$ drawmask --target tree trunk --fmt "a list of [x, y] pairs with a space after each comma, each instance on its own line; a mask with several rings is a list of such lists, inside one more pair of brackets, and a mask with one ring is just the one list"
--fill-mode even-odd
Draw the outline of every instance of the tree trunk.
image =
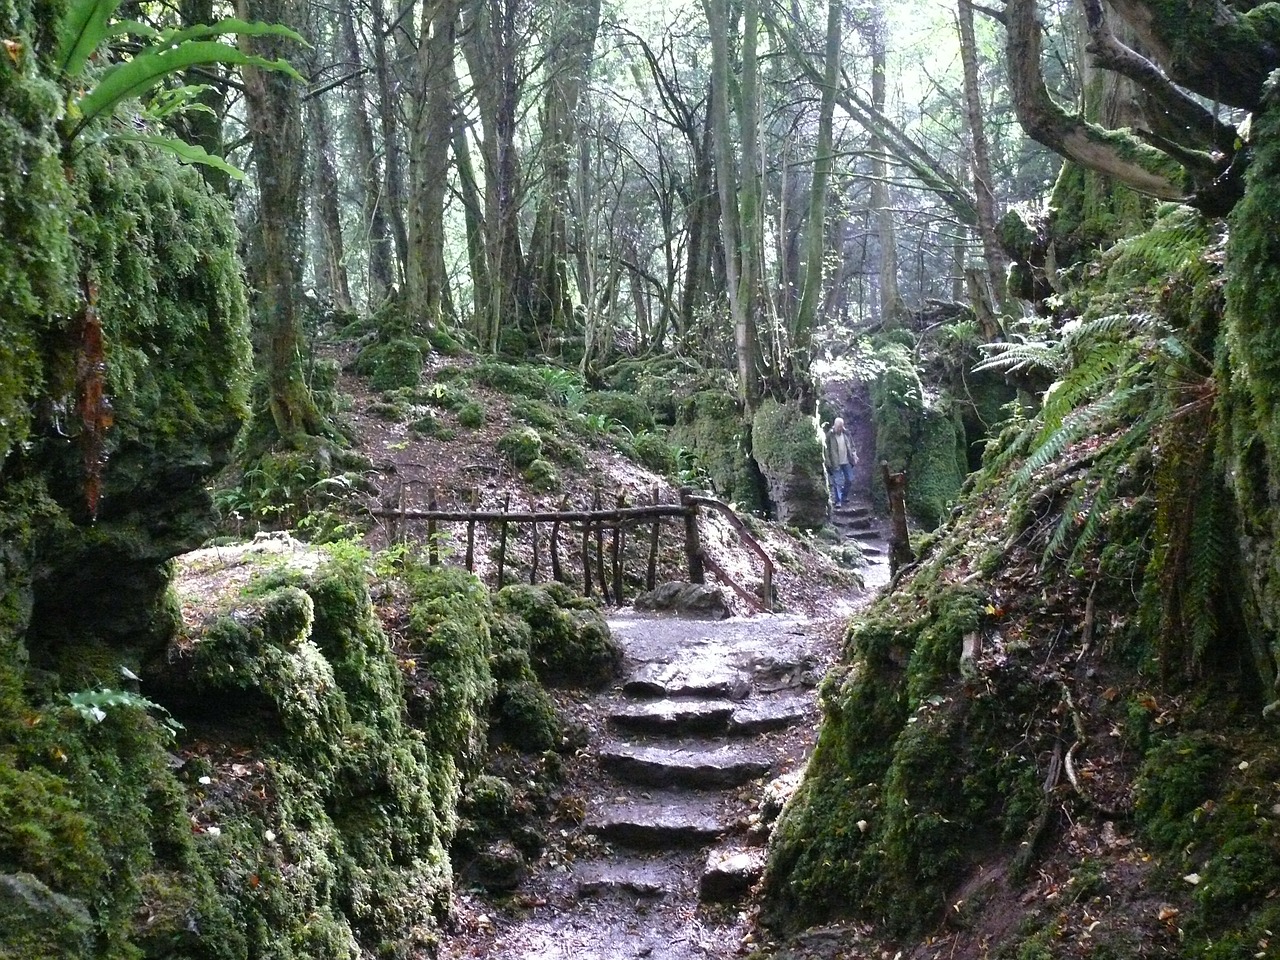
[[[372, 0], [375, 72], [379, 94], [379, 120], [384, 154], [383, 207], [394, 243], [395, 255], [394, 261], [396, 282], [403, 282], [408, 256], [408, 240], [404, 212], [406, 207], [404, 167], [397, 108], [400, 101], [397, 91], [402, 90], [406, 78], [402, 76], [403, 71], [392, 62], [387, 45], [387, 33], [392, 27], [385, 15], [384, 0]], [[401, 18], [395, 28], [396, 58], [405, 62], [412, 62], [412, 48], [405, 52], [407, 32], [405, 18]]]
[[438, 327], [444, 318], [447, 295], [444, 268], [444, 206], [453, 123], [454, 51], [456, 26], [459, 12], [457, 0], [437, 0], [424, 11], [414, 72], [413, 98], [410, 107], [410, 186], [408, 227], [409, 249], [405, 287], [413, 314], [428, 332]]
[[818, 121], [818, 132], [809, 202], [808, 232], [806, 236], [802, 295], [796, 315], [793, 340], [796, 352], [801, 356], [808, 356], [823, 285], [826, 242], [826, 209], [828, 188], [833, 161], [833, 127], [836, 87], [838, 83], [843, 11], [841, 0], [828, 0], [828, 12], [824, 59], [824, 70]]
[[[898, 263], [896, 239], [888, 180], [889, 174], [887, 159], [888, 145], [878, 132], [873, 132], [871, 145], [872, 163], [872, 207], [875, 212], [880, 249], [878, 283], [880, 314], [881, 323], [888, 328], [899, 325], [905, 317], [906, 308], [901, 296], [898, 280]], [[873, 12], [870, 42], [872, 49], [872, 106], [877, 113], [884, 115], [886, 100], [887, 24], [881, 7], [877, 4]]]
[[[353, 150], [357, 170], [353, 179], [362, 216], [362, 225], [366, 235], [368, 266], [367, 306], [372, 310], [384, 300], [393, 282], [392, 243], [384, 207], [384, 183], [377, 157], [373, 131], [368, 110], [368, 93], [362, 70], [364, 58], [355, 27], [352, 4], [339, 4], [344, 56], [353, 75], [350, 81], [350, 110]], [[375, 70], [380, 73], [384, 68], [375, 62]]]
[[530, 244], [527, 274], [530, 280], [530, 308], [535, 328], [549, 330], [566, 328], [574, 306], [568, 274], [569, 257], [566, 215], [569, 204], [569, 175], [576, 129], [576, 113], [580, 93], [590, 71], [600, 20], [601, 0], [561, 0], [552, 9], [548, 40], [547, 67], [549, 75], [542, 109], [540, 155], [542, 160], [541, 195]]
[[[351, 302], [340, 213], [337, 176], [333, 163], [329, 116], [324, 94], [309, 98], [306, 106], [312, 165], [312, 192], [315, 199], [314, 209], [319, 230], [319, 255], [316, 266], [318, 276], [323, 275], [327, 292], [336, 307], [345, 310], [351, 309]], [[321, 50], [321, 45], [317, 37], [313, 50]], [[318, 57], [313, 57], [313, 74]]]
[[518, 323], [519, 294], [524, 284], [518, 217], [521, 197], [515, 136], [520, 93], [517, 26], [520, 0], [470, 0], [463, 30], [463, 48], [472, 80], [483, 133], [481, 148], [485, 171], [485, 195], [486, 255], [490, 285], [488, 301], [475, 305], [482, 349], [496, 351], [503, 322]]
[[[726, 282], [739, 380], [739, 396], [748, 414], [753, 411], [758, 395], [756, 354], [758, 349], [751, 294], [755, 286], [754, 262], [750, 254], [755, 239], [748, 233], [755, 228], [758, 195], [753, 193], [749, 183], [756, 175], [744, 153], [743, 165], [746, 170], [740, 182], [730, 126], [730, 72], [728, 42], [730, 27], [726, 0], [703, 0], [710, 28], [712, 52], [711, 128], [714, 145]], [[756, 24], [749, 14], [755, 11], [754, 0], [747, 0], [749, 29], [744, 29], [742, 81], [739, 103], [739, 123], [743, 147], [756, 142], [751, 120], [757, 116], [753, 99], [756, 95], [754, 52]], [[751, 155], [758, 169], [758, 147]]]
[[977, 230], [982, 246], [994, 307], [1002, 310], [1005, 299], [1005, 276], [1007, 261], [998, 239], [997, 226], [998, 219], [989, 147], [984, 121], [979, 80], [972, 0], [958, 0], [958, 17], [964, 84], [966, 116], [972, 142], [972, 174], [977, 212]]
[[[256, 432], [263, 449], [278, 445], [301, 446], [307, 436], [323, 433], [326, 427], [314, 404], [303, 375], [302, 352], [301, 289], [304, 163], [300, 90], [298, 84], [284, 73], [243, 66], [246, 114], [257, 174], [260, 251], [254, 283], [257, 293], [265, 388], [261, 407], [255, 411]], [[237, 14], [241, 19], [292, 24], [300, 23], [295, 0], [237, 0]], [[267, 35], [258, 37], [243, 36], [240, 41], [246, 52], [272, 60], [298, 52], [287, 39]], [[267, 430], [267, 417], [275, 431]]]

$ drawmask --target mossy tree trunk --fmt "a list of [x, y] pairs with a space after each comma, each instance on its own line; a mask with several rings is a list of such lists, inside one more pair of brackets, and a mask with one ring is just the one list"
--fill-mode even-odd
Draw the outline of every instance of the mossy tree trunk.
[[424, 11], [414, 69], [414, 94], [410, 102], [409, 196], [407, 290], [411, 314], [427, 333], [439, 327], [445, 318], [447, 297], [444, 255], [444, 207], [455, 104], [453, 100], [455, 36], [459, 12], [458, 0], [437, 0]]
[[[889, 189], [888, 144], [878, 131], [872, 130], [872, 168], [871, 199], [879, 242], [878, 290], [881, 324], [887, 328], [898, 326], [906, 315], [906, 308], [902, 298], [898, 281], [898, 261], [892, 202]], [[872, 107], [880, 114], [884, 113], [886, 103], [887, 23], [882, 5], [877, 4], [873, 11], [869, 42], [872, 52], [872, 76], [871, 83]]]
[[384, 300], [393, 282], [390, 229], [384, 207], [383, 182], [368, 106], [368, 93], [363, 70], [364, 54], [356, 32], [352, 4], [342, 4], [339, 8], [343, 56], [352, 73], [349, 83], [349, 102], [350, 132], [355, 168], [352, 180], [361, 214], [361, 222], [365, 230], [368, 261], [368, 306], [373, 309]]
[[[253, 283], [257, 290], [258, 329], [264, 387], [255, 412], [254, 446], [264, 449], [276, 446], [301, 447], [309, 436], [325, 434], [327, 427], [315, 404], [304, 377], [301, 290], [304, 160], [300, 87], [284, 73], [245, 67], [243, 71], [247, 117], [257, 175], [259, 254], [254, 263]], [[241, 19], [293, 24], [300, 23], [296, 0], [237, 0], [237, 14]], [[255, 55], [276, 59], [298, 53], [287, 40], [269, 35], [242, 38], [243, 47]]]
[[530, 311], [535, 329], [544, 332], [567, 329], [573, 316], [573, 289], [569, 275], [569, 252], [567, 218], [569, 208], [570, 162], [575, 155], [578, 100], [590, 72], [601, 15], [601, 0], [558, 0], [549, 14], [546, 94], [542, 104], [540, 153], [542, 161], [541, 192], [529, 248], [527, 270], [530, 281]]

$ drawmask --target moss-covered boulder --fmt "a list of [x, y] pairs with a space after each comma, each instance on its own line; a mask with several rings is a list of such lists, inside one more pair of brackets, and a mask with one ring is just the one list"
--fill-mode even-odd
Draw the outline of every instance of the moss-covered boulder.
[[368, 378], [370, 386], [375, 390], [386, 391], [418, 386], [423, 368], [424, 356], [422, 346], [417, 340], [406, 338], [397, 338], [384, 342], [375, 342], [368, 345], [361, 351], [355, 362], [355, 371]]
[[[959, 407], [947, 393], [925, 387], [910, 347], [895, 335], [887, 335], [871, 344], [870, 395], [875, 433], [877, 463], [887, 463], [890, 471], [907, 473], [907, 509], [914, 519], [931, 530], [943, 520], [959, 493], [968, 469], [967, 442]], [[879, 484], [872, 487], [883, 495]]]
[[645, 400], [632, 394], [616, 391], [591, 391], [585, 395], [583, 408], [586, 412], [599, 415], [607, 422], [616, 421], [633, 433], [652, 430], [655, 422], [653, 414]]
[[509, 460], [511, 464], [519, 468], [527, 468], [542, 457], [544, 440], [538, 431], [530, 427], [516, 427], [504, 434], [497, 442], [497, 450]]
[[621, 652], [596, 604], [578, 596], [561, 584], [551, 584], [544, 586], [514, 585], [500, 590], [494, 599], [495, 610], [523, 620], [530, 627], [529, 654], [535, 671], [540, 679], [549, 685], [600, 687], [613, 679], [621, 665]]
[[769, 499], [778, 520], [787, 525], [803, 529], [815, 529], [825, 524], [827, 511], [827, 490], [821, 437], [812, 414], [807, 414], [794, 402], [782, 403], [767, 397], [761, 404], [753, 420], [752, 439], [753, 454], [767, 483]]
[[708, 389], [696, 393], [680, 404], [676, 425], [669, 434], [670, 443], [678, 452], [683, 450], [683, 458], [705, 476], [718, 496], [751, 511], [762, 511], [764, 507], [764, 482], [750, 453], [750, 425], [745, 419], [736, 398], [726, 390]]

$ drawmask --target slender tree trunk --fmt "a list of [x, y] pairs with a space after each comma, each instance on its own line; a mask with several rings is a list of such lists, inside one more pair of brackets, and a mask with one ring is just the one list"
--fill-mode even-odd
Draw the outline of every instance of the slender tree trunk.
[[437, 0], [424, 11], [415, 68], [410, 127], [410, 183], [408, 227], [409, 251], [406, 279], [408, 301], [412, 306], [412, 315], [429, 331], [439, 326], [445, 316], [447, 295], [444, 267], [444, 206], [453, 123], [453, 61], [458, 10], [457, 0]]
[[490, 286], [488, 302], [475, 304], [477, 313], [481, 318], [481, 346], [490, 351], [497, 349], [502, 324], [519, 322], [518, 305], [524, 282], [518, 219], [521, 195], [515, 137], [520, 90], [517, 31], [519, 0], [470, 0], [470, 14], [464, 26], [464, 51], [473, 82], [483, 133], [481, 148], [485, 171], [485, 192], [486, 254]]
[[[492, 283], [489, 272], [485, 246], [485, 223], [483, 202], [471, 155], [469, 130], [464, 116], [460, 112], [455, 119], [452, 140], [464, 216], [472, 292], [471, 329], [478, 339], [483, 339], [486, 315], [485, 307], [492, 297]], [[458, 102], [458, 86], [456, 76], [453, 83], [454, 103]]]
[[[329, 116], [324, 95], [310, 97], [305, 108], [311, 147], [312, 175], [311, 180], [320, 242], [317, 261], [317, 275], [323, 273], [328, 293], [336, 307], [347, 311], [351, 306], [344, 241], [340, 213], [337, 176], [333, 163]], [[317, 37], [313, 51], [323, 49]], [[313, 69], [318, 57], [312, 56]]]
[[[385, 13], [384, 0], [371, 0], [374, 25], [373, 29], [375, 70], [379, 96], [379, 119], [384, 157], [383, 206], [395, 247], [395, 277], [403, 283], [408, 255], [408, 239], [404, 213], [406, 207], [404, 166], [397, 109], [399, 94], [405, 80], [403, 69], [391, 60], [386, 35], [391, 28]], [[401, 18], [395, 28], [395, 49], [397, 60], [412, 62], [412, 45], [406, 43], [406, 18]]]
[[[875, 212], [880, 247], [879, 270], [879, 286], [881, 322], [888, 327], [898, 326], [905, 319], [906, 309], [900, 293], [896, 239], [888, 180], [889, 174], [887, 159], [888, 146], [877, 132], [872, 138], [872, 206]], [[871, 43], [872, 51], [872, 104], [876, 112], [883, 114], [886, 102], [887, 24], [881, 7], [877, 5], [873, 12]]]
[[832, 167], [834, 109], [836, 88], [839, 78], [839, 66], [843, 13], [842, 0], [828, 0], [828, 15], [824, 57], [824, 70], [818, 121], [818, 134], [809, 201], [808, 224], [805, 247], [802, 294], [796, 316], [793, 340], [797, 354], [802, 357], [808, 357], [823, 284], [823, 266], [826, 247], [826, 227], [825, 222], [828, 186]]
[[998, 213], [993, 188], [993, 178], [988, 139], [986, 133], [980, 91], [972, 0], [958, 0], [958, 18], [967, 120], [972, 142], [972, 172], [977, 213], [977, 229], [982, 246], [993, 304], [997, 310], [1004, 308], [1007, 259], [998, 239], [997, 229]]
[[[246, 114], [257, 174], [260, 251], [254, 283], [258, 297], [265, 386], [264, 407], [254, 412], [258, 435], [263, 446], [300, 446], [306, 437], [326, 430], [304, 379], [302, 357], [301, 282], [303, 212], [302, 189], [305, 174], [300, 86], [284, 73], [243, 67]], [[237, 14], [241, 19], [296, 24], [300, 22], [295, 0], [237, 0]], [[298, 53], [286, 39], [269, 36], [240, 38], [246, 51], [272, 60]], [[274, 427], [274, 437], [265, 429], [267, 417]]]
[[[202, 148], [212, 156], [222, 157], [226, 154], [223, 140], [223, 123], [227, 110], [227, 85], [219, 80], [210, 81], [210, 73], [216, 71], [219, 78], [224, 74], [220, 68], [210, 66], [198, 73], [190, 71], [183, 75], [186, 83], [205, 86], [195, 100], [208, 109], [187, 111], [174, 119], [181, 139]], [[180, 19], [184, 27], [211, 23], [215, 20], [213, 0], [180, 0], [179, 11]], [[231, 193], [231, 176], [208, 165], [200, 165], [198, 169], [206, 183], [216, 192], [225, 196]]]
[[[393, 282], [392, 242], [384, 207], [384, 182], [377, 159], [374, 135], [368, 108], [368, 91], [362, 71], [364, 57], [355, 26], [352, 3], [339, 4], [344, 56], [353, 75], [349, 85], [351, 130], [356, 173], [353, 179], [362, 215], [362, 225], [367, 239], [368, 273], [367, 305], [372, 310], [385, 298]], [[384, 67], [375, 63], [379, 73]]]
[[[749, 415], [754, 409], [758, 395], [757, 370], [757, 341], [752, 294], [755, 288], [754, 263], [750, 251], [754, 249], [758, 194], [753, 192], [751, 185], [758, 175], [758, 143], [752, 121], [756, 116], [755, 49], [756, 22], [749, 14], [744, 32], [743, 61], [739, 116], [745, 173], [740, 182], [731, 131], [729, 90], [731, 82], [728, 42], [730, 27], [726, 0], [704, 0], [712, 42], [711, 126], [714, 144], [726, 281], [739, 380], [739, 395]], [[754, 0], [746, 0], [750, 14], [755, 12]]]
[[542, 160], [541, 195], [529, 248], [530, 308], [536, 328], [564, 329], [574, 307], [568, 273], [569, 254], [566, 215], [569, 204], [569, 176], [579, 96], [590, 70], [600, 20], [601, 0], [564, 0], [552, 7], [549, 42], [547, 89], [542, 108], [540, 153]]

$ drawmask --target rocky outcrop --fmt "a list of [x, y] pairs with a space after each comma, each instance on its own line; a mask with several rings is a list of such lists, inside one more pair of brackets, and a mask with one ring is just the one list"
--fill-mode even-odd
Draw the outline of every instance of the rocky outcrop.
[[752, 426], [753, 454], [766, 481], [770, 501], [777, 519], [786, 525], [802, 529], [815, 529], [825, 524], [828, 498], [821, 436], [814, 416], [803, 412], [797, 404], [765, 399], [755, 415]]

